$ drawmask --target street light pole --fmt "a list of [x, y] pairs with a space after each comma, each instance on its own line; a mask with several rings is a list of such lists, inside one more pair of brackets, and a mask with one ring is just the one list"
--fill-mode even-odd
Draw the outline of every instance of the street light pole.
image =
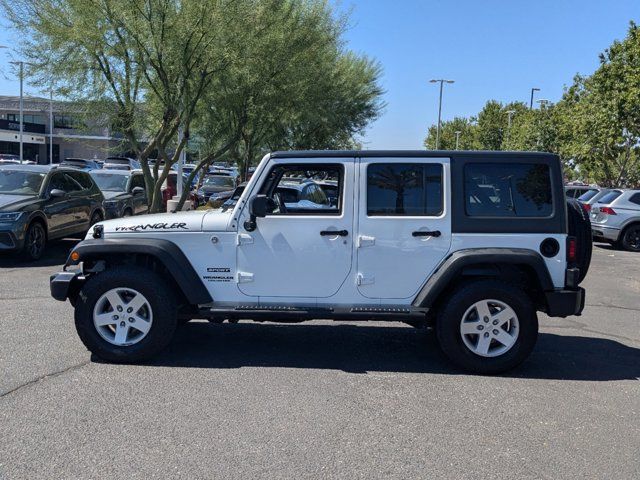
[[508, 116], [508, 127], [510, 130], [512, 123], [512, 115], [516, 113], [516, 111], [514, 110], [508, 110], [510, 111], [506, 111], [506, 112]]
[[439, 148], [439, 143], [441, 124], [442, 99], [443, 95], [443, 84], [446, 83], [451, 84], [455, 82], [453, 80], [441, 79], [431, 79], [429, 83], [440, 83], [439, 99], [438, 116], [437, 132], [436, 139], [436, 150], [440, 149]]
[[49, 164], [53, 164], [53, 130], [54, 126], [53, 121], [53, 96], [52, 98], [53, 92], [51, 88], [50, 90], [49, 113]]
[[462, 131], [455, 131], [456, 138], [456, 142], [455, 149], [458, 150], [459, 148], [459, 140], [461, 132]]
[[540, 91], [540, 88], [537, 88], [535, 87], [531, 89], [530, 105], [530, 109], [534, 108], [533, 107], [533, 103], [534, 93], [536, 91]]

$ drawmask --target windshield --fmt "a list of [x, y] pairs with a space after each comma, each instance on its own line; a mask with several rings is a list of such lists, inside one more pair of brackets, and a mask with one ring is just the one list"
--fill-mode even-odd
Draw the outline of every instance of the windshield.
[[0, 170], [0, 194], [19, 195], [35, 195], [39, 194], [41, 186], [46, 174], [42, 173], [22, 171]]
[[94, 179], [98, 186], [100, 190], [105, 191], [126, 191], [127, 182], [129, 177], [126, 175], [113, 174], [101, 173], [97, 174], [91, 173], [92, 178]]
[[210, 176], [205, 179], [204, 184], [206, 186], [224, 186], [228, 187], [233, 188], [234, 184], [232, 177], [216, 176]]

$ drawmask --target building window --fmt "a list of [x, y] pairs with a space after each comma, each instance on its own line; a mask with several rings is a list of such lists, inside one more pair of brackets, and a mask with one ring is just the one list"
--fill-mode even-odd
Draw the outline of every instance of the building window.
[[81, 126], [81, 122], [77, 121], [79, 120], [73, 116], [64, 114], [54, 114], [54, 128], [69, 129], [77, 128]]

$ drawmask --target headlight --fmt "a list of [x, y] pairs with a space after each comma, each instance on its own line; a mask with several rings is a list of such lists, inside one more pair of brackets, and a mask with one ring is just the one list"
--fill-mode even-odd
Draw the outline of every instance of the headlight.
[[114, 200], [110, 200], [108, 201], [104, 201], [103, 205], [104, 205], [105, 208], [112, 208], [117, 206], [118, 205], [118, 201]]
[[0, 221], [2, 221], [13, 222], [18, 220], [22, 214], [22, 212], [0, 212]]

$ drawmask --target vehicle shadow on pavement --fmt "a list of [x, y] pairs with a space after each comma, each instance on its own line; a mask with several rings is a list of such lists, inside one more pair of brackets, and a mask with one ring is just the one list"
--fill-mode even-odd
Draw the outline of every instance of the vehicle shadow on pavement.
[[[439, 350], [434, 333], [402, 326], [332, 325], [308, 325], [258, 324], [246, 323], [214, 325], [203, 322], [192, 322], [179, 328], [172, 344], [167, 350], [148, 365], [170, 367], [223, 368], [258, 367], [332, 369], [354, 373], [391, 372], [447, 374], [465, 374], [450, 363]], [[640, 350], [609, 339], [541, 333], [536, 348], [531, 357], [520, 367], [504, 375], [517, 378], [599, 381], [634, 379], [640, 378]]]
[[10, 253], [4, 252], [0, 253], [0, 269], [5, 268], [39, 267], [58, 266], [64, 264], [70, 251], [81, 239], [65, 238], [65, 239], [53, 241], [47, 245], [43, 255], [38, 261], [27, 261], [18, 253], [14, 252]]

